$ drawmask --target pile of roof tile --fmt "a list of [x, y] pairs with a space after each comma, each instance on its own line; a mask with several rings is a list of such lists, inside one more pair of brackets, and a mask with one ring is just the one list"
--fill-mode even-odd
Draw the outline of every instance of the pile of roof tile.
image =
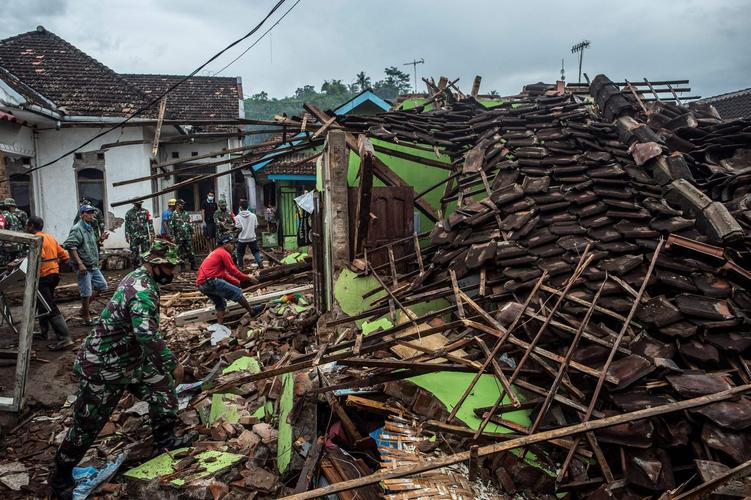
[[[442, 213], [451, 213], [436, 224], [423, 251], [431, 263], [408, 286], [392, 287], [393, 298], [412, 304], [415, 297], [454, 296], [447, 284], [453, 282], [457, 317], [470, 313], [457, 290], [468, 293], [503, 326], [516, 325], [515, 336], [529, 338], [526, 350], [518, 344], [503, 349], [511, 368], [538, 345], [563, 357], [582, 322], [585, 334], [572, 359], [597, 371], [604, 366], [612, 378], [594, 407], [605, 415], [641, 409], [683, 399], [710, 394], [751, 382], [751, 371], [745, 358], [751, 345], [750, 257], [748, 243], [751, 231], [751, 120], [722, 121], [709, 105], [692, 109], [670, 102], [645, 103], [619, 89], [602, 74], [590, 84], [590, 97], [550, 88], [536, 96], [522, 95], [489, 109], [471, 98], [457, 100], [447, 91], [433, 97], [434, 105], [370, 117], [350, 116], [342, 120], [348, 129], [390, 142], [428, 144], [452, 158], [453, 173], [444, 190]], [[597, 433], [608, 464], [619, 480], [592, 480], [611, 471], [592, 469], [582, 462], [570, 468], [569, 478], [581, 496], [610, 494], [616, 487], [624, 498], [670, 489], [688, 480], [698, 467], [692, 460], [721, 462], [731, 467], [751, 459], [751, 399], [745, 398], [714, 404], [694, 412], [636, 422]], [[586, 408], [598, 382], [591, 373], [570, 370], [570, 383], [555, 389]], [[558, 405], [562, 411], [543, 414], [542, 427], [580, 422], [583, 414], [572, 405]], [[556, 366], [519, 380], [550, 388]], [[544, 284], [526, 312], [519, 304], [541, 277]], [[626, 332], [621, 345], [612, 347], [622, 326]], [[635, 319], [624, 328], [624, 320], [633, 307]], [[562, 463], [563, 455], [552, 451], [552, 463]], [[594, 300], [591, 322], [585, 316]], [[566, 296], [557, 311], [556, 298]]]

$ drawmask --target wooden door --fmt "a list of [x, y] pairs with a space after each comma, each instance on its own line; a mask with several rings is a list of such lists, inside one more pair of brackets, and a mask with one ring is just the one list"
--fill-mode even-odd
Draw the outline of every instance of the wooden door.
[[[414, 232], [414, 211], [413, 204], [414, 190], [410, 187], [373, 187], [371, 197], [371, 215], [368, 236], [365, 247], [368, 251], [369, 261], [374, 267], [388, 262], [388, 253], [385, 249], [373, 250], [392, 242], [411, 236]], [[350, 227], [350, 235], [354, 237], [354, 229], [356, 221], [357, 188], [350, 188], [349, 199]], [[404, 255], [408, 248], [414, 244], [410, 241], [392, 246], [396, 259]], [[404, 266], [399, 266], [399, 271], [403, 270]], [[351, 250], [353, 245], [351, 241]]]

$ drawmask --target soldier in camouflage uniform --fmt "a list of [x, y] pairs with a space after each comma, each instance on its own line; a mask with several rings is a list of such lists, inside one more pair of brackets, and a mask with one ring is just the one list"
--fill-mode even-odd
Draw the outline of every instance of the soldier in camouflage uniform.
[[19, 221], [19, 231], [25, 230], [28, 219], [28, 214], [23, 210], [17, 207], [16, 202], [14, 198], [6, 198], [4, 201], [8, 211], [12, 212], [16, 217]]
[[[13, 207], [8, 206], [7, 201], [13, 199], [5, 199], [0, 202], [0, 214], [4, 221], [3, 229], [11, 231], [25, 231], [25, 226], [21, 226], [20, 221], [12, 209]], [[3, 242], [0, 246], [0, 265], [4, 266], [16, 259], [23, 250], [22, 245], [15, 243]]]
[[228, 236], [235, 237], [238, 231], [234, 223], [234, 219], [232, 213], [227, 210], [227, 201], [221, 198], [218, 204], [218, 210], [216, 210], [213, 216], [217, 234], [217, 241], [219, 241], [222, 236]]
[[192, 238], [193, 234], [193, 229], [189, 215], [184, 209], [185, 203], [182, 199], [178, 199], [176, 205], [176, 210], [173, 212], [168, 221], [170, 235], [177, 246], [177, 251], [180, 258], [184, 261], [189, 261], [192, 270], [197, 270]]
[[142, 201], [137, 201], [131, 209], [126, 213], [124, 225], [125, 237], [130, 246], [132, 264], [134, 269], [140, 265], [140, 255], [147, 251], [155, 235], [152, 220], [150, 212], [142, 207]]
[[73, 422], [57, 452], [49, 483], [55, 498], [70, 498], [75, 485], [72, 475], [73, 468], [82, 458], [108, 420], [126, 390], [148, 403], [155, 451], [159, 453], [188, 445], [195, 438], [195, 434], [178, 438], [174, 433], [178, 403], [174, 386], [182, 381], [183, 369], [159, 333], [159, 311], [160, 297], [159, 286], [170, 283], [179, 260], [174, 245], [163, 240], [155, 240], [149, 252], [143, 255], [144, 265], [130, 273], [122, 280], [102, 314], [98, 325], [85, 340], [75, 361], [74, 370], [81, 378], [74, 407]]

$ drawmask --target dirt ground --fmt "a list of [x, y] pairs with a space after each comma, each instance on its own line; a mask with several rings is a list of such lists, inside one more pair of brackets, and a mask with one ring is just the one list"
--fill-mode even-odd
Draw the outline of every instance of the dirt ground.
[[[32, 359], [26, 385], [26, 406], [21, 416], [32, 410], [49, 409], [59, 409], [68, 396], [75, 393], [76, 382], [72, 375], [72, 367], [75, 356], [82, 341], [92, 328], [85, 326], [79, 316], [80, 304], [77, 300], [57, 304], [65, 317], [75, 343], [65, 351], [50, 351], [47, 347], [51, 340], [34, 340], [32, 346]], [[10, 359], [7, 366], [0, 366], [0, 395], [7, 396], [12, 395], [15, 376], [15, 365]], [[0, 330], [0, 349], [15, 348], [17, 344], [17, 338], [7, 325], [1, 325]], [[0, 426], [11, 426], [18, 419], [17, 415], [0, 412]], [[117, 283], [127, 271], [104, 272], [110, 284]], [[75, 274], [66, 273], [61, 276], [61, 285], [75, 283]], [[92, 309], [96, 314], [104, 308], [108, 298], [99, 298]], [[14, 320], [18, 322], [21, 315], [20, 305], [12, 308]], [[37, 322], [34, 329], [38, 329]]]

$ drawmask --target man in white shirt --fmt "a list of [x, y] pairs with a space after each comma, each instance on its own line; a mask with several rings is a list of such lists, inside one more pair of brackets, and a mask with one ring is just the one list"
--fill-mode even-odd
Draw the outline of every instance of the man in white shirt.
[[256, 233], [256, 229], [258, 222], [256, 215], [249, 210], [247, 200], [242, 200], [240, 204], [240, 210], [237, 217], [235, 217], [235, 226], [241, 230], [238, 236], [236, 251], [236, 264], [239, 269], [243, 269], [244, 258], [246, 249], [249, 247], [259, 268], [262, 267], [262, 259], [257, 240]]

